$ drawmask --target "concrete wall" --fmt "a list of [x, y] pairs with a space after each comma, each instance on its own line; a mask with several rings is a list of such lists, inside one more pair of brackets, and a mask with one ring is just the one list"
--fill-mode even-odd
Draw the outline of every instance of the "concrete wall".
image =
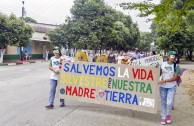
[[15, 46], [7, 46], [6, 54], [9, 55], [13, 55], [17, 54], [17, 47]]
[[[32, 42], [29, 46], [25, 47], [24, 47], [23, 51], [25, 51], [25, 49], [30, 56], [31, 54], [31, 59], [41, 59], [45, 58], [46, 54], [46, 50], [49, 50], [49, 55], [50, 53], [49, 57], [53, 56], [52, 55], [52, 51], [53, 47], [51, 43], [49, 42], [36, 41], [32, 41]], [[15, 46], [7, 46], [6, 52], [4, 56], [4, 60], [19, 60], [20, 58], [20, 48]]]

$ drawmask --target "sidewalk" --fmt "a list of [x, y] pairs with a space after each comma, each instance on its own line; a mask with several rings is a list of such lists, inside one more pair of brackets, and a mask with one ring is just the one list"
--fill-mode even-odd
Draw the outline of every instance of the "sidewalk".
[[184, 59], [180, 59], [180, 64], [194, 64], [194, 60], [190, 61], [188, 61]]
[[29, 60], [25, 61], [27, 60], [22, 61], [18, 60], [11, 60], [5, 61], [2, 63], [0, 63], [0, 66], [10, 66], [14, 65], [27, 64], [31, 63], [44, 62], [48, 62], [44, 59], [31, 59], [33, 60]]

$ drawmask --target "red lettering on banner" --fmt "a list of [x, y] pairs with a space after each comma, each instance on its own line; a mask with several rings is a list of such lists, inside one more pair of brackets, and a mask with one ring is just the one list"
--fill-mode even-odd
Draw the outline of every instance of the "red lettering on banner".
[[86, 94], [88, 98], [89, 96], [89, 90], [90, 89], [86, 88], [84, 90], [84, 97], [86, 97]]
[[94, 94], [96, 90], [97, 89], [93, 89], [78, 87], [73, 87], [72, 89], [72, 86], [66, 86], [66, 95], [76, 96], [81, 97], [85, 97], [93, 99], [95, 98], [94, 95]]
[[153, 74], [151, 69], [149, 72], [149, 73], [144, 69], [136, 69], [136, 71], [133, 67], [132, 70], [132, 71], [134, 79], [146, 80], [144, 79], [149, 80], [153, 80], [151, 81], [155, 80], [153, 78]]
[[72, 94], [73, 96], [75, 94], [77, 97], [77, 88], [75, 86]]
[[95, 93], [96, 89], [91, 89], [90, 98], [94, 99], [95, 97], [94, 96], [94, 91]]
[[[66, 95], [70, 95], [73, 93], [71, 92], [72, 90], [72, 86], [66, 86]], [[68, 93], [69, 93], [70, 94], [68, 94]]]
[[154, 80], [153, 77], [152, 70], [150, 70], [147, 78], [148, 81], [150, 77], [152, 81]]
[[134, 79], [135, 79], [139, 71], [139, 69], [137, 69], [135, 73], [134, 69], [133, 67], [132, 72], [133, 70], [133, 75]]
[[141, 72], [141, 77], [142, 81], [144, 79], [146, 79], [146, 70], [142, 69]]
[[78, 90], [78, 95], [80, 98], [83, 94], [83, 88], [79, 87]]

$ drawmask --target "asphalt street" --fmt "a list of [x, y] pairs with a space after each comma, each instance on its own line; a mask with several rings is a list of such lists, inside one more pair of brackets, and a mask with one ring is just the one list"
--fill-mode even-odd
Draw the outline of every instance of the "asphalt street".
[[45, 104], [46, 106], [48, 102], [49, 86], [49, 78], [50, 72], [48, 68], [48, 62], [41, 63], [27, 64], [22, 65], [12, 66], [1, 66], [0, 69], [0, 126], [155, 126], [160, 125], [160, 111], [158, 107], [158, 114], [152, 114], [124, 109], [119, 108], [93, 104], [75, 101], [66, 100], [66, 105], [63, 109], [59, 107], [59, 100], [57, 97], [55, 100], [55, 105], [54, 109], [50, 110], [45, 109]]

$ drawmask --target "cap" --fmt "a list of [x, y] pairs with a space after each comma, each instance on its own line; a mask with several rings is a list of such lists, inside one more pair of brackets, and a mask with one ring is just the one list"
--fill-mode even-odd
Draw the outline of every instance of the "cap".
[[61, 50], [60, 47], [54, 47], [53, 50], [57, 50], [60, 51]]
[[176, 52], [174, 51], [169, 51], [168, 54], [168, 56], [172, 55], [176, 55]]
[[138, 48], [135, 48], [135, 50], [138, 50]]

